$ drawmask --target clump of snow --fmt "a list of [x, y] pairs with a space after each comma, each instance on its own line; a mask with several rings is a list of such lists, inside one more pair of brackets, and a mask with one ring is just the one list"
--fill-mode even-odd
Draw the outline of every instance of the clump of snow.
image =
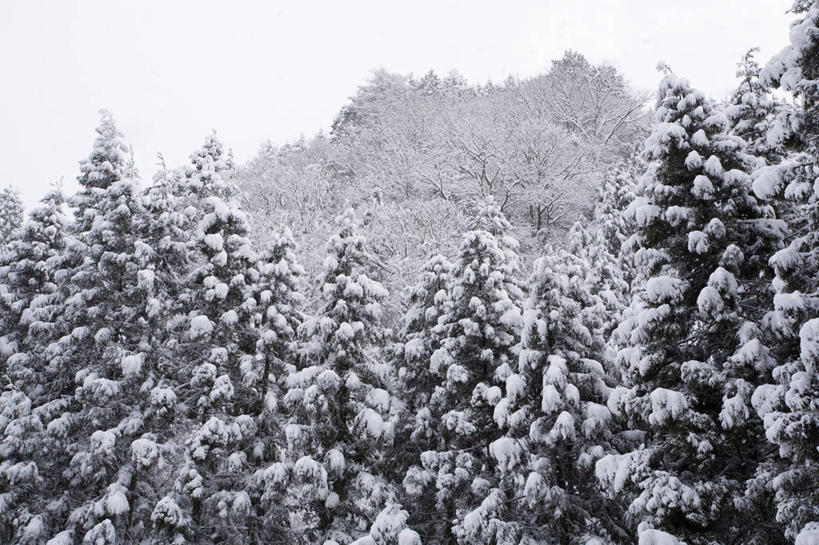
[[648, 417], [649, 424], [658, 425], [664, 425], [667, 421], [676, 419], [684, 413], [688, 407], [688, 402], [684, 395], [680, 392], [675, 391], [663, 388], [656, 388], [649, 396], [651, 404], [651, 412]]
[[681, 545], [681, 542], [677, 538], [670, 534], [654, 529], [647, 529], [640, 532], [639, 536], [638, 545]]
[[192, 340], [203, 336], [210, 335], [213, 330], [213, 325], [207, 316], [203, 315], [199, 315], [191, 319], [189, 334]]

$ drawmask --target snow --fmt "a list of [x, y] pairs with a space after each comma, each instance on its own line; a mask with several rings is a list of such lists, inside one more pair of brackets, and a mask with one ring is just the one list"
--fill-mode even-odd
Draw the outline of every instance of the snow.
[[157, 503], [151, 515], [152, 522], [160, 522], [172, 528], [181, 528], [186, 525], [186, 519], [184, 514], [178, 504], [171, 497], [165, 496]]
[[709, 244], [708, 237], [704, 232], [695, 230], [688, 233], [688, 251], [695, 254], [702, 254], [708, 252], [710, 247]]
[[336, 331], [336, 336], [341, 342], [350, 341], [354, 337], [355, 333], [354, 329], [350, 324], [346, 322], [342, 322], [338, 327]]
[[582, 427], [583, 432], [587, 437], [591, 437], [593, 433], [605, 427], [609, 422], [611, 418], [611, 412], [607, 406], [591, 402], [586, 404], [585, 411], [586, 418], [583, 422]]
[[159, 460], [159, 447], [153, 440], [146, 438], [140, 438], [135, 440], [131, 444], [131, 458], [134, 464], [143, 469], [146, 469], [154, 465]]
[[667, 144], [672, 140], [684, 140], [687, 136], [684, 128], [676, 123], [660, 122], [655, 129], [653, 137], [657, 139], [662, 144]]
[[819, 545], [819, 522], [815, 521], [807, 523], [798, 534], [795, 539], [794, 545]]
[[752, 176], [753, 180], [752, 185], [753, 190], [757, 197], [764, 199], [769, 199], [780, 193], [784, 182], [783, 174], [792, 167], [787, 163], [783, 163], [778, 165], [766, 166], [761, 168], [754, 172]]
[[247, 492], [243, 490], [236, 493], [231, 506], [232, 510], [235, 514], [242, 515], [246, 515], [251, 511], [252, 507], [252, 503], [250, 498]]
[[556, 355], [550, 355], [547, 359], [548, 365], [543, 376], [544, 384], [550, 384], [560, 388], [565, 387], [568, 371], [566, 361], [563, 357]]
[[139, 271], [137, 277], [137, 286], [141, 289], [148, 291], [153, 291], [155, 280], [155, 274], [153, 270], [145, 269]]
[[703, 163], [703, 160], [699, 153], [695, 150], [691, 150], [686, 157], [685, 161], [685, 165], [688, 170], [695, 170], [701, 167]]
[[36, 542], [43, 535], [45, 528], [43, 520], [41, 516], [33, 516], [26, 525], [23, 531], [23, 537], [24, 541]]
[[115, 446], [117, 437], [115, 433], [111, 431], [97, 430], [91, 434], [91, 444], [92, 448], [96, 453], [106, 455], [111, 455]]
[[649, 423], [655, 425], [664, 425], [670, 420], [675, 420], [687, 410], [688, 406], [687, 400], [683, 394], [679, 392], [663, 388], [657, 388], [649, 394], [651, 405], [651, 412], [648, 416]]
[[129, 511], [130, 507], [126, 495], [128, 491], [125, 487], [118, 483], [114, 483], [108, 487], [105, 503], [107, 513], [112, 516], [120, 515]]
[[460, 365], [456, 364], [452, 364], [447, 370], [447, 381], [451, 383], [463, 383], [467, 382], [469, 378], [469, 374], [466, 368]]
[[672, 535], [662, 531], [653, 529], [647, 529], [640, 532], [639, 536], [638, 545], [683, 545], [679, 540]]
[[[406, 528], [400, 531], [397, 538], [397, 545], [423, 545], [419, 534], [413, 530]], [[808, 545], [816, 545], [814, 544], [805, 544]]]
[[214, 293], [215, 297], [222, 300], [226, 298], [229, 291], [229, 287], [226, 283], [220, 282], [214, 286]]
[[367, 404], [378, 412], [385, 413], [389, 411], [391, 400], [390, 395], [386, 390], [379, 388], [374, 388], [367, 393]]
[[671, 206], [667, 208], [665, 216], [666, 221], [671, 225], [676, 227], [686, 221], [691, 217], [692, 212], [690, 208], [678, 206]]
[[659, 304], [678, 301], [682, 294], [685, 287], [682, 280], [666, 275], [652, 277], [648, 280], [645, 287], [646, 292], [645, 296], [647, 302], [654, 304]]
[[721, 177], [724, 172], [721, 162], [717, 156], [711, 155], [706, 161], [703, 166], [704, 171], [708, 174], [717, 178]]
[[218, 233], [212, 234], [206, 234], [203, 238], [204, 243], [214, 252], [222, 252], [224, 245], [224, 243], [222, 235]]
[[801, 293], [798, 290], [790, 293], [781, 292], [774, 295], [774, 308], [780, 311], [791, 313], [799, 311], [805, 308], [805, 302]]
[[366, 432], [372, 437], [376, 439], [380, 438], [384, 431], [385, 424], [383, 419], [379, 413], [369, 408], [364, 408], [356, 418], [357, 422], [362, 423]]
[[563, 411], [558, 416], [551, 430], [548, 435], [547, 441], [550, 445], [561, 441], [570, 441], [574, 439], [575, 435], [575, 423], [574, 418], [568, 411]]
[[225, 325], [230, 327], [234, 326], [238, 324], [239, 318], [237, 312], [232, 309], [225, 312], [221, 315], [220, 320]]
[[704, 231], [711, 237], [715, 239], [720, 239], [724, 237], [726, 233], [725, 227], [723, 223], [720, 219], [716, 218], [712, 218], [706, 226]]
[[340, 383], [341, 379], [332, 369], [311, 368], [318, 372], [315, 383], [323, 391], [328, 391], [337, 388]]
[[723, 311], [725, 304], [719, 292], [714, 288], [710, 286], [705, 286], [700, 292], [697, 299], [697, 305], [700, 312], [707, 316], [715, 316]]
[[317, 462], [309, 456], [303, 456], [294, 463], [293, 470], [296, 476], [301, 479], [314, 483], [318, 488], [326, 488], [327, 484], [327, 474], [325, 469]]
[[544, 414], [550, 414], [557, 411], [562, 406], [563, 402], [562, 397], [555, 386], [547, 383], [543, 386], [541, 398], [541, 409]]
[[662, 211], [659, 206], [651, 204], [646, 204], [635, 209], [635, 217], [637, 224], [641, 227], [646, 227], [655, 219], [661, 215]]
[[75, 541], [73, 535], [73, 531], [69, 530], [65, 530], [60, 532], [51, 539], [46, 542], [46, 545], [74, 545]]
[[525, 381], [522, 375], [514, 373], [506, 378], [506, 395], [509, 399], [513, 403], [523, 395], [525, 386]]
[[346, 466], [345, 462], [345, 458], [342, 452], [336, 449], [330, 449], [327, 453], [326, 457], [328, 467], [332, 473], [339, 475], [343, 474]]
[[124, 357], [121, 363], [123, 375], [126, 377], [131, 377], [139, 374], [141, 371], [145, 356], [142, 352], [138, 354], [132, 354]]
[[800, 339], [801, 358], [804, 363], [807, 370], [813, 373], [819, 372], [819, 318], [814, 318], [805, 322], [800, 329], [799, 335]]
[[709, 140], [704, 130], [700, 129], [693, 134], [691, 138], [691, 142], [695, 145], [700, 147], [704, 147], [709, 144]]
[[515, 468], [520, 463], [523, 451], [518, 441], [509, 437], [502, 437], [489, 444], [489, 453], [498, 463], [498, 468], [503, 474]]
[[192, 340], [203, 336], [210, 335], [213, 330], [213, 325], [207, 316], [203, 315], [195, 316], [192, 320], [191, 319], [189, 334]]
[[694, 179], [692, 187], [690, 191], [696, 197], [703, 200], [709, 200], [713, 199], [714, 193], [714, 188], [710, 179], [704, 175], [697, 175]]
[[424, 355], [426, 350], [424, 341], [421, 337], [416, 337], [404, 343], [403, 348], [405, 356], [408, 360], [411, 359], [416, 359]]
[[750, 385], [740, 379], [736, 395], [730, 397], [726, 396], [723, 399], [723, 407], [719, 415], [721, 424], [724, 429], [730, 429], [740, 425], [747, 421], [750, 415], [747, 396], [750, 391]]

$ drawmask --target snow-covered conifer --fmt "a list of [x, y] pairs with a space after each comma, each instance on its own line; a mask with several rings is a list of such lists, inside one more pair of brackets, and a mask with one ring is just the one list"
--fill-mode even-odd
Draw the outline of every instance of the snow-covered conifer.
[[417, 527], [428, 541], [459, 539], [473, 544], [465, 517], [495, 493], [492, 482], [495, 460], [490, 455], [490, 444], [500, 436], [500, 431], [493, 419], [493, 412], [503, 396], [503, 386], [515, 360], [521, 322], [520, 308], [522, 297], [517, 271], [516, 241], [505, 233], [506, 221], [498, 209], [490, 214], [496, 218], [488, 227], [501, 226], [496, 235], [486, 230], [472, 230], [464, 235], [458, 259], [452, 270], [451, 302], [438, 321], [441, 331], [441, 346], [430, 357], [430, 371], [440, 378], [429, 402], [430, 417], [437, 428], [434, 448], [421, 454], [417, 464], [409, 469], [403, 481], [405, 491], [414, 499], [434, 494], [436, 499], [436, 513]]
[[14, 238], [14, 232], [22, 226], [24, 217], [24, 211], [21, 199], [18, 190], [12, 186], [6, 186], [0, 193], [0, 244], [5, 244]]
[[446, 314], [450, 296], [449, 291], [452, 278], [452, 264], [443, 256], [435, 255], [422, 268], [417, 284], [410, 289], [409, 306], [406, 316], [401, 342], [394, 348], [395, 364], [397, 372], [397, 395], [404, 403], [399, 434], [404, 431], [410, 434], [408, 443], [421, 449], [411, 454], [405, 437], [397, 445], [397, 449], [404, 455], [416, 456], [435, 442], [433, 427], [436, 423], [432, 422], [429, 410], [429, 401], [443, 377], [431, 371], [430, 362], [433, 353], [439, 348], [443, 330], [439, 323], [440, 318]]
[[393, 425], [389, 418], [392, 402], [388, 387], [391, 371], [379, 351], [385, 337], [380, 323], [386, 290], [366, 273], [370, 259], [362, 236], [357, 233], [357, 224], [351, 209], [337, 219], [340, 232], [329, 240], [318, 316], [307, 319], [298, 330], [303, 342], [302, 366], [287, 379], [288, 392], [282, 401], [292, 416], [285, 428], [287, 450], [284, 462], [270, 467], [271, 478], [288, 483], [285, 504], [290, 511], [291, 530], [299, 543], [344, 543], [360, 536], [391, 496], [389, 485], [377, 473], [383, 449], [393, 438]]
[[732, 95], [725, 110], [729, 123], [730, 133], [740, 137], [745, 141], [747, 153], [771, 163], [778, 162], [782, 155], [781, 143], [774, 136], [771, 129], [777, 117], [782, 115], [785, 110], [785, 105], [771, 94], [769, 89], [760, 82], [761, 67], [754, 58], [758, 48], [753, 48], [746, 52], [736, 74], [740, 81], [739, 85]]
[[39, 405], [52, 396], [48, 363], [43, 354], [44, 349], [54, 338], [49, 325], [60, 302], [57, 281], [65, 248], [67, 220], [61, 208], [64, 200], [58, 189], [48, 194], [32, 212], [30, 218], [19, 232], [19, 237], [6, 244], [2, 256], [2, 283], [3, 347], [3, 364], [4, 390], [0, 397], [0, 472], [0, 494], [3, 498], [3, 507], [0, 511], [0, 540], [7, 543], [15, 543], [34, 533], [44, 538], [45, 520], [35, 503], [30, 503], [31, 497], [39, 497], [40, 486], [54, 484], [50, 455], [43, 448], [44, 424], [49, 421]]
[[819, 417], [819, 279], [819, 187], [816, 183], [816, 174], [819, 167], [819, 70], [819, 6], [813, 1], [794, 2], [793, 12], [803, 14], [791, 26], [790, 43], [765, 66], [760, 76], [763, 83], [780, 88], [796, 97], [797, 105], [793, 111], [783, 112], [769, 132], [769, 139], [780, 140], [786, 135], [788, 156], [780, 162], [758, 170], [754, 176], [754, 191], [760, 197], [776, 201], [782, 198], [794, 207], [794, 214], [789, 218], [792, 235], [788, 245], [771, 257], [770, 262], [775, 270], [773, 308], [765, 318], [766, 330], [776, 339], [771, 351], [777, 363], [771, 382], [756, 389], [753, 400], [757, 413], [763, 418], [767, 439], [778, 448], [778, 457], [772, 457], [768, 469], [769, 484], [776, 491], [776, 519], [785, 526], [787, 536], [799, 543], [813, 543], [817, 540], [819, 516]]
[[140, 387], [148, 374], [143, 362], [149, 347], [145, 342], [144, 292], [138, 288], [137, 219], [142, 213], [139, 186], [129, 153], [110, 114], [103, 111], [98, 135], [89, 158], [81, 163], [80, 190], [69, 201], [75, 208], [74, 238], [67, 248], [66, 273], [61, 283], [64, 300], [53, 325], [64, 335], [46, 348], [46, 356], [56, 376], [57, 383], [50, 399], [37, 408], [49, 418], [44, 422], [49, 440], [45, 447], [51, 449], [59, 478], [52, 489], [43, 491], [50, 496], [49, 513], [42, 521], [50, 537], [66, 530], [79, 539], [94, 539], [96, 543], [109, 543], [118, 532], [121, 539], [144, 522], [144, 518], [133, 516], [132, 506], [128, 499], [137, 483], [133, 466], [126, 462], [130, 456], [129, 445], [144, 432]]
[[221, 155], [221, 144], [210, 136], [201, 150], [191, 155], [193, 166], [186, 170], [180, 181], [188, 190], [189, 204], [183, 209], [193, 229], [187, 245], [192, 266], [182, 293], [180, 313], [185, 311], [175, 349], [179, 375], [185, 378], [178, 400], [192, 422], [180, 475], [171, 494], [166, 495], [155, 507], [152, 517], [156, 531], [180, 540], [189, 536], [194, 542], [219, 541], [248, 528], [255, 509], [246, 490], [248, 456], [256, 442], [259, 423], [255, 417], [262, 405], [261, 390], [263, 379], [256, 351], [261, 320], [259, 299], [260, 261], [248, 237], [247, 217], [230, 198], [220, 174], [224, 161]]
[[609, 407], [628, 416], [645, 435], [640, 449], [618, 457], [610, 454], [597, 462], [598, 475], [614, 495], [629, 483], [637, 494], [628, 510], [643, 530], [653, 528], [670, 533], [690, 545], [735, 539], [748, 543], [780, 541], [775, 524], [758, 524], [767, 515], [765, 494], [745, 493], [765, 453], [761, 425], [751, 414], [751, 393], [770, 371], [770, 361], [760, 340], [758, 301], [763, 300], [767, 256], [782, 243], [784, 223], [773, 218], [772, 209], [753, 198], [741, 139], [728, 133], [727, 117], [685, 80], [668, 73], [661, 81], [657, 105], [657, 125], [646, 145], [646, 156], [654, 161], [642, 184], [642, 195], [631, 205], [638, 226], [636, 258], [647, 280], [635, 296], [630, 315], [619, 331], [630, 341], [618, 354], [632, 388], [615, 390], [609, 401]]
[[[489, 450], [496, 462], [499, 486], [493, 493], [500, 501], [485, 503], [464, 518], [461, 537], [464, 542], [496, 543], [615, 543], [627, 540], [623, 518], [616, 501], [606, 501], [599, 492], [593, 464], [612, 449], [615, 420], [606, 403], [613, 381], [604, 365], [603, 318], [606, 310], [601, 299], [590, 290], [591, 266], [587, 260], [562, 250], [553, 253], [547, 248], [547, 254], [536, 262], [524, 311], [520, 356], [515, 372], [506, 377], [504, 398], [495, 406], [494, 419], [507, 434], [490, 444]], [[488, 539], [487, 532], [498, 541]]]

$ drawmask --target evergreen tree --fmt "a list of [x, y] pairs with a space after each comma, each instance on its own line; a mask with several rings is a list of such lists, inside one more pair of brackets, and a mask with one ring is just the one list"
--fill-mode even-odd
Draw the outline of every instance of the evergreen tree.
[[616, 257], [621, 255], [622, 247], [631, 236], [635, 229], [634, 221], [624, 213], [636, 197], [635, 193], [638, 179], [645, 171], [647, 165], [639, 153], [635, 151], [626, 159], [617, 164], [611, 171], [604, 176], [598, 192], [593, 213], [593, 222], [598, 228], [598, 238], [601, 242], [605, 242], [608, 253]]
[[655, 162], [644, 184], [642, 197], [634, 204], [640, 250], [635, 255], [648, 280], [635, 296], [632, 315], [622, 325], [631, 343], [618, 354], [632, 387], [628, 390], [616, 389], [609, 406], [624, 412], [645, 435], [641, 448], [621, 456], [608, 455], [596, 463], [598, 475], [616, 493], [629, 482], [637, 493], [628, 512], [640, 523], [639, 531], [662, 530], [691, 545], [710, 543], [775, 543], [783, 540], [776, 526], [766, 523], [767, 498], [752, 487], [745, 493], [766, 453], [760, 422], [751, 417], [750, 398], [754, 387], [770, 373], [770, 360], [760, 338], [760, 301], [764, 300], [766, 258], [781, 242], [784, 225], [750, 194], [750, 180], [742, 154], [743, 140], [727, 134], [727, 118], [684, 80], [670, 74], [661, 81], [657, 105], [657, 127], [647, 142], [646, 155]]
[[247, 489], [250, 493], [254, 509], [252, 524], [248, 524], [247, 539], [253, 543], [269, 543], [290, 536], [288, 514], [284, 502], [285, 496], [278, 471], [286, 455], [284, 431], [286, 417], [280, 409], [286, 390], [286, 380], [295, 370], [293, 363], [297, 360], [298, 348], [296, 333], [303, 320], [301, 310], [305, 301], [299, 290], [299, 280], [304, 271], [296, 261], [292, 236], [288, 228], [274, 233], [269, 249], [264, 254], [259, 267], [261, 276], [257, 298], [261, 317], [257, 354], [262, 378], [260, 387], [259, 404], [255, 412], [259, 430], [258, 438], [247, 455], [249, 462], [259, 469], [254, 472], [248, 471]]
[[601, 300], [589, 290], [592, 268], [587, 260], [561, 250], [556, 253], [548, 252], [536, 263], [525, 308], [521, 350], [518, 370], [506, 379], [506, 395], [495, 408], [494, 418], [501, 427], [508, 430], [506, 435], [492, 443], [490, 450], [496, 460], [501, 486], [495, 495], [507, 498], [503, 503], [486, 502], [466, 518], [465, 523], [494, 530], [496, 543], [532, 543], [549, 542], [564, 544], [625, 542], [622, 515], [615, 502], [605, 502], [600, 495], [594, 475], [594, 464], [604, 453], [612, 451], [613, 417], [605, 404], [613, 381], [602, 364], [605, 344], [602, 336], [605, 308]]
[[[441, 420], [433, 417], [430, 407], [430, 401], [445, 378], [441, 368], [434, 373], [430, 365], [432, 355], [440, 346], [443, 330], [438, 321], [447, 313], [450, 297], [450, 287], [452, 279], [452, 264], [444, 257], [436, 254], [422, 268], [417, 284], [411, 288], [409, 300], [410, 306], [405, 316], [405, 324], [401, 334], [401, 342], [392, 347], [393, 365], [397, 371], [395, 394], [400, 402], [394, 445], [389, 451], [391, 465], [390, 478], [398, 482], [403, 480], [408, 469], [419, 460], [422, 452], [439, 447]], [[436, 501], [433, 494], [411, 498], [406, 504], [410, 510], [410, 525], [423, 531], [429, 513], [436, 511]]]
[[4, 187], [0, 194], [0, 245], [5, 244], [13, 239], [15, 231], [22, 226], [24, 218], [24, 211], [21, 199], [18, 190], [12, 186]]
[[7, 242], [0, 258], [0, 304], [2, 331], [6, 332], [2, 341], [4, 360], [13, 354], [27, 352], [24, 342], [28, 331], [28, 322], [34, 309], [29, 310], [33, 303], [37, 306], [43, 305], [57, 290], [55, 275], [65, 246], [65, 236], [68, 222], [61, 209], [64, 199], [58, 189], [48, 194], [32, 212], [30, 220], [18, 231], [18, 237]]
[[253, 521], [251, 500], [243, 485], [247, 470], [247, 451], [252, 451], [257, 439], [262, 377], [256, 354], [261, 317], [259, 300], [260, 262], [249, 240], [247, 218], [229, 198], [220, 174], [222, 168], [221, 145], [211, 136], [201, 150], [191, 155], [193, 167], [186, 170], [182, 183], [199, 198], [184, 208], [190, 222], [198, 221], [188, 243], [192, 268], [180, 297], [182, 311], [189, 309], [176, 345], [176, 358], [183, 362], [178, 372], [186, 378], [178, 397], [193, 427], [188, 436], [181, 476], [177, 479], [174, 492], [165, 496], [156, 506], [151, 516], [159, 538], [163, 535], [181, 541], [189, 536], [195, 542], [238, 542], [255, 529], [248, 528]]
[[287, 479], [285, 504], [289, 510], [291, 530], [297, 543], [347, 543], [365, 531], [368, 521], [373, 519], [392, 494], [389, 485], [378, 474], [377, 468], [381, 465], [383, 448], [394, 436], [389, 417], [392, 401], [387, 389], [391, 369], [382, 359], [379, 346], [384, 340], [384, 333], [380, 326], [381, 304], [388, 295], [381, 285], [367, 276], [366, 271], [370, 260], [363, 237], [359, 235], [352, 209], [337, 219], [341, 230], [329, 241], [319, 314], [302, 323], [298, 333], [304, 340], [301, 368], [287, 379], [288, 390], [283, 402], [292, 416], [285, 429], [287, 450], [284, 462], [270, 468], [272, 478], [284, 483]]
[[772, 457], [768, 470], [769, 484], [776, 492], [776, 518], [785, 527], [787, 536], [799, 542], [814, 543], [819, 530], [819, 433], [819, 324], [816, 317], [819, 313], [819, 189], [815, 182], [819, 159], [819, 95], [817, 88], [819, 57], [819, 6], [813, 1], [794, 2], [793, 12], [804, 14], [791, 27], [791, 44], [772, 59], [762, 71], [760, 78], [765, 84], [778, 87], [794, 95], [798, 102], [794, 111], [781, 113], [772, 130], [774, 139], [785, 133], [790, 155], [780, 162], [755, 172], [754, 192], [762, 198], [777, 199], [782, 197], [795, 208], [790, 218], [791, 236], [787, 246], [776, 253], [770, 261], [775, 271], [773, 309], [765, 318], [766, 329], [775, 340], [772, 352], [777, 364], [770, 382], [757, 388], [753, 398], [755, 408], [764, 421], [767, 439], [778, 447], [779, 458]]
[[504, 234], [509, 224], [492, 201], [483, 207], [478, 218], [482, 225], [497, 229], [497, 236], [486, 230], [473, 230], [464, 235], [459, 257], [452, 271], [451, 303], [438, 321], [441, 332], [441, 346], [430, 357], [430, 371], [441, 378], [429, 401], [430, 421], [439, 423], [434, 448], [421, 454], [420, 464], [409, 469], [402, 484], [412, 500], [435, 493], [437, 512], [429, 518], [423, 533], [425, 541], [447, 543], [477, 543], [472, 527], [463, 518], [489, 496], [494, 497], [498, 491], [492, 487], [494, 460], [490, 455], [490, 444], [501, 435], [493, 419], [493, 411], [502, 397], [504, 381], [509, 374], [519, 340], [521, 290], [518, 285], [516, 241]]
[[616, 326], [620, 323], [623, 313], [628, 305], [630, 290], [628, 282], [624, 279], [622, 267], [617, 257], [611, 254], [608, 249], [609, 245], [604, 233], [603, 225], [594, 223], [591, 228], [596, 230], [591, 232], [578, 222], [573, 225], [568, 234], [568, 240], [567, 249], [568, 253], [586, 262], [588, 267], [585, 279], [586, 284], [593, 295], [599, 298], [605, 307], [603, 333], [604, 337], [608, 337]]
[[741, 82], [730, 98], [725, 113], [728, 119], [730, 133], [742, 138], [746, 144], [745, 150], [751, 155], [763, 159], [769, 163], [776, 162], [781, 159], [782, 151], [780, 143], [776, 141], [771, 129], [776, 117], [785, 110], [785, 105], [773, 97], [768, 88], [764, 86], [760, 80], [761, 69], [754, 57], [759, 48], [753, 48], [746, 52], [736, 74]]
[[419, 281], [410, 291], [410, 307], [405, 316], [405, 324], [402, 334], [402, 342], [394, 347], [394, 365], [397, 370], [396, 396], [403, 402], [394, 457], [415, 460], [420, 453], [435, 445], [435, 438], [438, 434], [430, 412], [429, 403], [437, 387], [444, 377], [431, 371], [430, 362], [432, 355], [440, 346], [442, 328], [439, 324], [439, 319], [447, 313], [450, 295], [449, 291], [452, 278], [452, 265], [444, 256], [436, 255], [425, 264], [421, 271]]
[[0, 540], [8, 544], [44, 538], [44, 518], [37, 505], [29, 500], [39, 494], [41, 486], [52, 484], [50, 452], [42, 450], [42, 435], [47, 418], [40, 403], [49, 397], [49, 376], [43, 350], [52, 337], [47, 326], [58, 303], [57, 278], [65, 248], [67, 220], [61, 209], [64, 199], [57, 189], [48, 194], [32, 212], [29, 220], [19, 232], [19, 237], [7, 244], [2, 255], [2, 303], [4, 340], [4, 390], [0, 397], [0, 476], [0, 495], [3, 507], [0, 511]]
[[47, 425], [48, 444], [57, 459], [55, 466], [60, 475], [49, 506], [51, 517], [47, 525], [58, 540], [72, 539], [96, 544], [127, 540], [131, 532], [140, 533], [142, 520], [134, 514], [130, 500], [138, 483], [135, 467], [130, 464], [132, 442], [142, 434], [144, 422], [140, 401], [143, 395], [140, 390], [149, 372], [143, 362], [150, 346], [146, 344], [145, 290], [140, 287], [137, 223], [142, 211], [138, 184], [128, 150], [109, 112], [103, 112], [98, 135], [89, 158], [81, 163], [80, 190], [69, 202], [75, 207], [75, 241], [67, 249], [68, 269], [63, 285], [64, 302], [54, 325], [65, 334], [46, 349], [52, 366], [59, 366], [58, 386], [53, 394], [55, 402], [63, 394], [62, 414], [54, 415]]

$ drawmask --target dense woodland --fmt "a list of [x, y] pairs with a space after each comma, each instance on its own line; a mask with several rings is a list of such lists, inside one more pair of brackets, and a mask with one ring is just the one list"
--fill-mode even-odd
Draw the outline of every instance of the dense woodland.
[[14, 189], [0, 192], [0, 543], [20, 545], [206, 544], [433, 545], [818, 545], [819, 535], [819, 5], [798, 0], [788, 46], [761, 66], [751, 50], [739, 63], [737, 90], [723, 102], [711, 99], [665, 65], [654, 99], [631, 88], [617, 70], [569, 52], [540, 77], [474, 86], [457, 75], [412, 77], [378, 71], [338, 115], [329, 134], [261, 149], [257, 157], [239, 166], [214, 134], [178, 169], [165, 166], [144, 184], [111, 114], [103, 112], [92, 151], [80, 164], [79, 192], [66, 198], [57, 186], [26, 216]]

